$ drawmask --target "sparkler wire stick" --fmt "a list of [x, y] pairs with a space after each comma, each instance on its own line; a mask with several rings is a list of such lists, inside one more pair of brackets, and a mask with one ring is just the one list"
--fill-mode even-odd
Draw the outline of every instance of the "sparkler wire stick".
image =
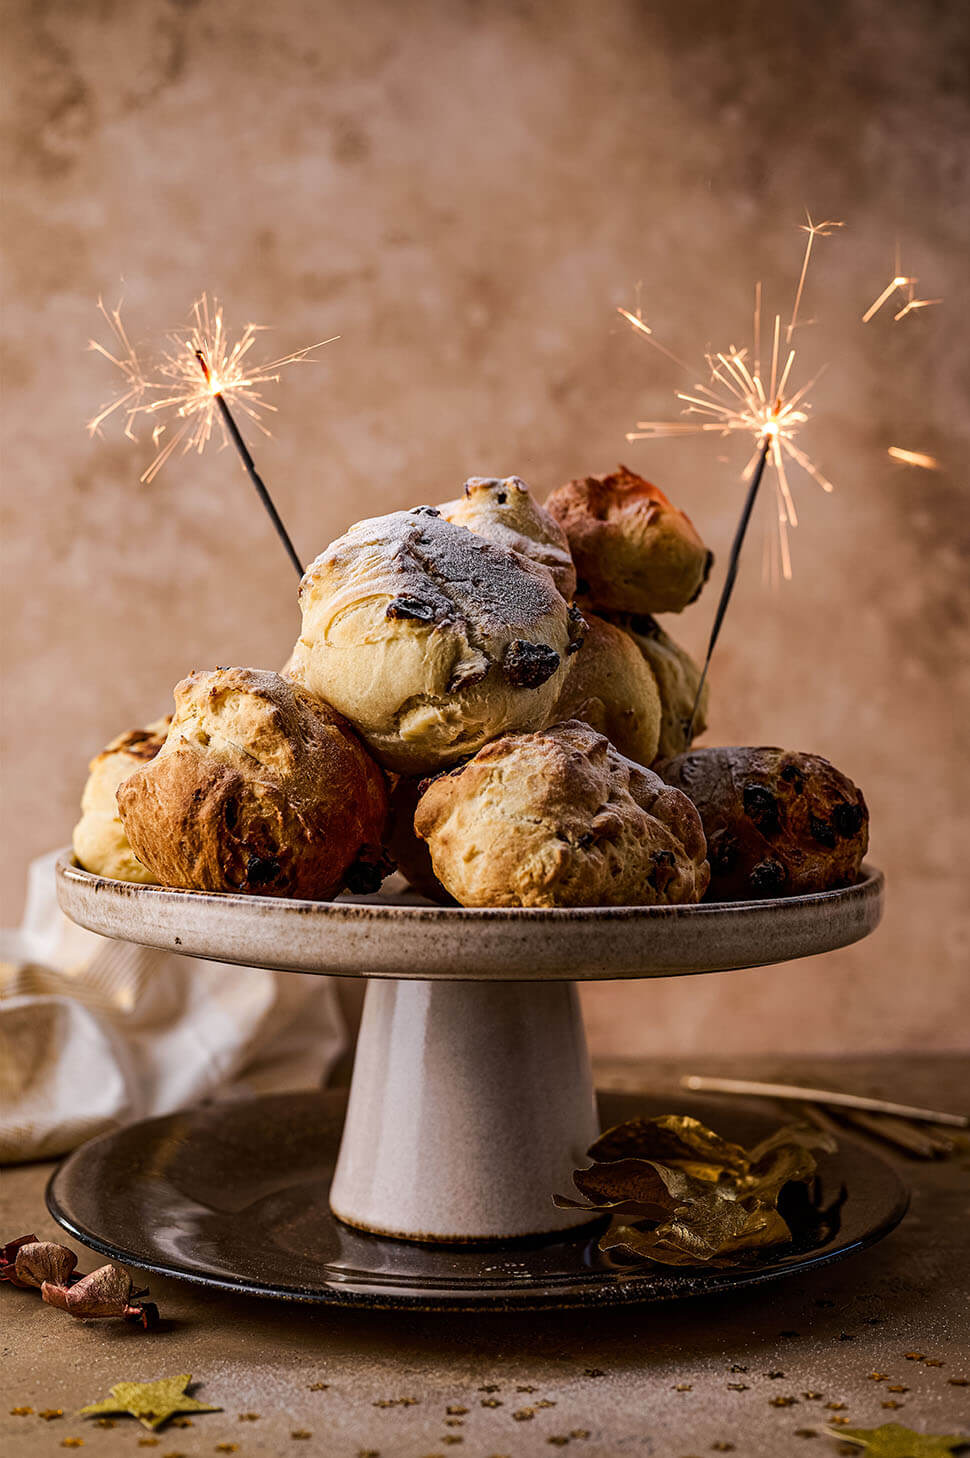
[[[256, 468], [255, 463], [232, 414], [221, 392], [214, 390], [213, 395], [223, 422], [249, 476], [298, 575], [302, 579], [304, 567], [266, 486]], [[205, 354], [201, 349], [196, 349], [195, 354], [207, 382], [211, 383], [212, 378]]]
[[688, 725], [686, 738], [688, 747], [691, 741], [695, 721], [713, 653], [735, 584], [741, 552], [767, 461], [772, 449], [774, 436], [766, 431], [754, 468], [732, 545], [725, 582], [720, 596]]

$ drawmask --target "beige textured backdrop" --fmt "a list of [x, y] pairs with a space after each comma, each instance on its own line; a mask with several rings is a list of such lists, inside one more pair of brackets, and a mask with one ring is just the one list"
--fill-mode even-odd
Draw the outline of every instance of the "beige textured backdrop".
[[[806, 304], [805, 355], [834, 361], [819, 389], [811, 447], [840, 487], [831, 498], [801, 479], [794, 583], [774, 594], [761, 582], [757, 528], [714, 670], [712, 742], [780, 744], [825, 753], [863, 785], [872, 809], [874, 858], [890, 876], [887, 923], [870, 942], [822, 961], [676, 983], [597, 986], [586, 998], [594, 1050], [616, 1053], [956, 1046], [968, 1043], [965, 729], [968, 713], [966, 426], [966, 103], [961, 4], [891, 0], [720, 4], [717, 0], [493, 0], [276, 0], [5, 0], [5, 536], [3, 916], [17, 917], [28, 858], [68, 837], [88, 757], [113, 734], [165, 711], [171, 684], [193, 665], [282, 663], [298, 626], [293, 575], [232, 455], [175, 460], [151, 489], [137, 484], [151, 445], [87, 438], [82, 425], [111, 387], [109, 368], [85, 352], [99, 292], [112, 303], [123, 289], [132, 334], [151, 337], [178, 321], [203, 288], [224, 297], [231, 319], [274, 323], [274, 353], [338, 332], [343, 338], [279, 389], [280, 423], [257, 454], [307, 560], [352, 518], [454, 493], [466, 474], [519, 472], [542, 493], [576, 473], [606, 469], [622, 458], [652, 477], [691, 513], [723, 564], [740, 500], [740, 451], [709, 442], [625, 445], [624, 432], [639, 415], [669, 415], [677, 371], [615, 322], [639, 279], [657, 333], [694, 359], [708, 343], [742, 342], [754, 278], [782, 305], [800, 262], [802, 208], [847, 221], [843, 235], [822, 244]], [[889, 275], [896, 241], [923, 294], [948, 301], [894, 326], [887, 312], [865, 328], [858, 317]], [[673, 630], [699, 651], [721, 575]], [[939, 456], [937, 474], [892, 465], [884, 452], [893, 443]]]

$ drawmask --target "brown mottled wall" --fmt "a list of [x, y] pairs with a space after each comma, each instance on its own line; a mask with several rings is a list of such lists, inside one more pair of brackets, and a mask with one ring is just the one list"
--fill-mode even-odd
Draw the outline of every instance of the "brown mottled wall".
[[[873, 857], [889, 874], [888, 920], [875, 938], [846, 952], [780, 969], [587, 990], [593, 1050], [618, 1052], [955, 1046], [968, 1042], [966, 841], [968, 684], [966, 431], [967, 19], [957, 0], [772, 3], [465, 0], [277, 0], [4, 0], [4, 112], [4, 919], [17, 918], [28, 858], [68, 838], [88, 758], [113, 734], [165, 712], [172, 683], [192, 666], [283, 663], [297, 627], [294, 575], [231, 454], [175, 459], [151, 488], [138, 485], [151, 442], [87, 438], [83, 424], [114, 386], [105, 362], [85, 354], [99, 294], [124, 301], [133, 336], [161, 334], [204, 288], [224, 297], [231, 319], [272, 322], [275, 353], [339, 333], [317, 362], [293, 371], [275, 397], [282, 414], [257, 453], [307, 560], [353, 518], [451, 494], [467, 475], [520, 473], [543, 494], [569, 476], [626, 462], [654, 479], [690, 512], [723, 564], [740, 501], [741, 448], [713, 441], [625, 444], [633, 420], [670, 414], [678, 370], [619, 325], [614, 311], [643, 280], [643, 304], [659, 336], [694, 360], [708, 343], [742, 342], [756, 277], [771, 301], [787, 305], [800, 258], [802, 209], [847, 225], [820, 245], [806, 301], [805, 355], [833, 359], [817, 391], [811, 449], [839, 488], [831, 497], [801, 478], [793, 582], [774, 593], [760, 580], [760, 527], [756, 528], [714, 670], [711, 743], [773, 743], [825, 753], [865, 787], [873, 817]], [[892, 272], [895, 244], [921, 295], [947, 301], [893, 325], [888, 311], [864, 327], [859, 316]], [[697, 652], [704, 643], [721, 577], [671, 628]], [[933, 453], [942, 465], [932, 474], [891, 463], [887, 444]]]

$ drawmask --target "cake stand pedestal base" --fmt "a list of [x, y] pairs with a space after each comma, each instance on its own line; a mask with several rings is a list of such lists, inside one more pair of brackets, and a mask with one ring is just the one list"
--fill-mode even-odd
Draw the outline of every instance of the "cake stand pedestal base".
[[586, 1150], [600, 1131], [576, 984], [569, 982], [488, 982], [373, 980], [368, 985], [341, 1148], [330, 1197], [331, 1210], [345, 1223], [373, 1233], [420, 1241], [481, 1242], [545, 1234], [589, 1223], [584, 1212], [558, 1210], [551, 1201], [552, 1192], [572, 1193], [572, 1171], [586, 1162]]

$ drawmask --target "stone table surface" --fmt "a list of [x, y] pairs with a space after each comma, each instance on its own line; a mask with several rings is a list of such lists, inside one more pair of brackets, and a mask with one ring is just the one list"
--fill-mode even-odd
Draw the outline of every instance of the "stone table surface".
[[[903, 1226], [878, 1245], [831, 1267], [747, 1292], [670, 1306], [510, 1315], [358, 1312], [204, 1294], [177, 1281], [153, 1280], [152, 1295], [164, 1317], [160, 1329], [147, 1335], [120, 1322], [81, 1323], [45, 1305], [34, 1292], [2, 1288], [0, 1450], [6, 1458], [43, 1458], [79, 1446], [93, 1458], [138, 1453], [187, 1458], [224, 1452], [260, 1458], [429, 1458], [536, 1458], [566, 1448], [578, 1458], [684, 1458], [729, 1451], [741, 1458], [826, 1458], [848, 1448], [820, 1432], [825, 1422], [871, 1428], [894, 1420], [925, 1433], [970, 1432], [968, 1284], [970, 1273], [970, 1156], [965, 1150], [941, 1162], [899, 1161], [914, 1198]], [[690, 1071], [813, 1082], [945, 1108], [966, 1099], [965, 1059], [897, 1056], [876, 1059], [691, 1061]], [[224, 1409], [150, 1435], [130, 1417], [104, 1428], [76, 1413], [121, 1380], [145, 1380], [192, 1372], [197, 1397]], [[52, 1165], [32, 1165], [5, 1171], [0, 1182], [0, 1226], [5, 1240], [29, 1231], [56, 1240], [60, 1232], [45, 1210], [42, 1193]], [[672, 1092], [684, 1063], [604, 1064], [599, 1085]]]

